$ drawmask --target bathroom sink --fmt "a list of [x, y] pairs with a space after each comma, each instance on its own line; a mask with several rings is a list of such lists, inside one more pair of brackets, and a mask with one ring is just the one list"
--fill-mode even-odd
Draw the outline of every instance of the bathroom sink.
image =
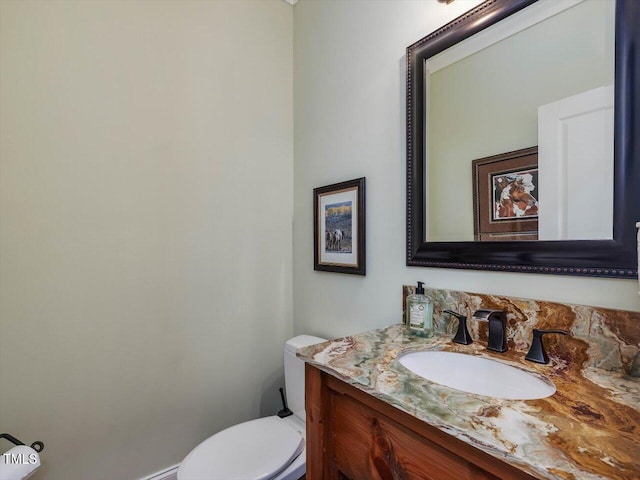
[[557, 390], [551, 381], [545, 380], [518, 368], [513, 367], [500, 362], [480, 357], [452, 352], [434, 351], [422, 351], [401, 355], [399, 361], [402, 365], [414, 373], [428, 380], [457, 390], [496, 398], [521, 400], [546, 398], [551, 395]]

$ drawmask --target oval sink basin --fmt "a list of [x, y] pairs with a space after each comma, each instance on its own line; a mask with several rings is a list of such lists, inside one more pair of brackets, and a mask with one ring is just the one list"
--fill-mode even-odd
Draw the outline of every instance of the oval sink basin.
[[556, 389], [552, 382], [544, 380], [517, 368], [495, 361], [480, 357], [452, 352], [432, 351], [423, 351], [404, 354], [398, 359], [402, 365], [414, 373], [430, 381], [465, 392], [497, 398], [519, 400], [536, 399], [545, 398], [552, 395]]

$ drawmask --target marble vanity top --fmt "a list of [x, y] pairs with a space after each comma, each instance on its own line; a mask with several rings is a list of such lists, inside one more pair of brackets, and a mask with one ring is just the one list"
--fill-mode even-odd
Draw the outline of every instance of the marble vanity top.
[[[540, 365], [525, 361], [523, 352], [513, 349], [503, 354], [487, 352], [485, 342], [479, 341], [467, 346], [453, 343], [449, 334], [428, 339], [415, 336], [403, 325], [394, 325], [386, 328], [338, 339], [302, 349], [298, 356], [324, 371], [378, 398], [475, 447], [539, 478], [550, 479], [640, 479], [640, 379], [616, 372], [590, 366], [577, 358], [553, 357], [549, 365]], [[441, 350], [477, 355], [496, 360], [545, 376], [555, 384], [557, 391], [551, 397], [535, 400], [505, 400], [466, 393], [430, 382], [414, 374], [399, 363], [398, 358], [403, 353], [423, 350]]]

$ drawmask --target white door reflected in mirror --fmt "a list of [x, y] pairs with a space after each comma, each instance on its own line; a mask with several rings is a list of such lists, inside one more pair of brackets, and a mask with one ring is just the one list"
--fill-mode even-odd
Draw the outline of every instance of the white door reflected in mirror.
[[544, 200], [539, 207], [539, 240], [582, 240], [586, 239], [607, 240], [613, 238], [613, 213], [614, 105], [614, 86], [602, 87], [539, 107], [538, 126], [539, 145], [538, 154], [539, 176], [539, 194]]

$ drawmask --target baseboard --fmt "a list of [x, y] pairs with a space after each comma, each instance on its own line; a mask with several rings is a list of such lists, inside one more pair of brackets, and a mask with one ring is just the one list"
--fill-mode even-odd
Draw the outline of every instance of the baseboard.
[[155, 473], [138, 480], [177, 480], [177, 472], [179, 464], [166, 468], [161, 471]]

